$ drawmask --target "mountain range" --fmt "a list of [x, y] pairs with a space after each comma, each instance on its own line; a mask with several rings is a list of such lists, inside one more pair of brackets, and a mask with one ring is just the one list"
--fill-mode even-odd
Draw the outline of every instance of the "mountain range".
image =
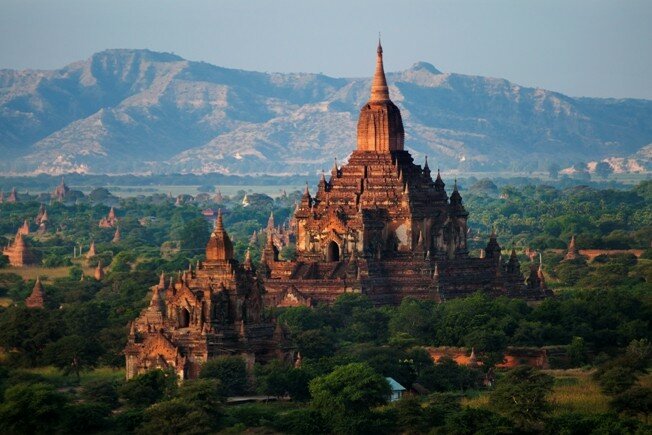
[[[290, 174], [311, 173], [332, 167], [334, 157], [343, 162], [356, 145], [356, 126], [359, 109], [369, 98], [370, 78], [334, 78], [319, 74], [299, 73], [288, 74], [242, 71], [184, 59], [176, 55], [145, 50], [115, 49], [101, 52], [57, 70], [0, 70], [0, 171], [7, 174], [62, 173], [167, 173]], [[429, 63], [419, 62], [407, 70], [387, 74], [392, 99], [401, 108], [406, 132], [406, 144], [418, 161], [428, 154], [432, 167], [478, 171], [530, 170], [543, 169], [553, 161], [562, 167], [578, 162], [620, 159], [649, 165], [652, 158], [652, 100], [577, 98], [542, 89], [524, 87], [502, 79], [441, 72]], [[370, 53], [369, 70], [373, 73], [374, 53]]]

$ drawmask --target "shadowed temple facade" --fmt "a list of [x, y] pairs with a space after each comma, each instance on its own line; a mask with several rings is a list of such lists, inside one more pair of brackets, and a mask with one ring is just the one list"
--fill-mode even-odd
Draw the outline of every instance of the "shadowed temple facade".
[[433, 177], [426, 161], [424, 167], [415, 164], [409, 152], [404, 149], [404, 129], [400, 109], [391, 101], [383, 67], [383, 52], [379, 43], [370, 99], [361, 109], [357, 130], [357, 147], [343, 166], [334, 165], [328, 179], [323, 175], [313, 196], [307, 187], [296, 209], [291, 227], [298, 257], [293, 261], [279, 261], [279, 235], [271, 217], [267, 232], [267, 242], [256, 271], [248, 253], [243, 265], [233, 259], [233, 246], [224, 228], [220, 212], [206, 250], [206, 261], [188, 270], [166, 285], [163, 278], [153, 289], [151, 303], [132, 324], [126, 354], [128, 379], [153, 368], [173, 368], [181, 379], [197, 377], [203, 361], [221, 354], [242, 354], [250, 364], [276, 358], [293, 359], [293, 350], [288, 347], [283, 327], [263, 318], [263, 307], [310, 306], [332, 302], [345, 292], [367, 294], [374, 304], [399, 304], [405, 296], [439, 302], [481, 291], [497, 296], [503, 295], [535, 300], [548, 296], [541, 267], [532, 266], [527, 277], [523, 276], [514, 250], [505, 260], [494, 233], [490, 236], [482, 257], [471, 257], [467, 248], [468, 215], [455, 182], [449, 194], [439, 172]]

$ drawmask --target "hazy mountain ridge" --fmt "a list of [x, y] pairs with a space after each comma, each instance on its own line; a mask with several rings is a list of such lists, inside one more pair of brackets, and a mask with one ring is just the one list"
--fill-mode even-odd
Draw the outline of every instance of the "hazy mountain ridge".
[[[370, 79], [343, 79], [314, 74], [269, 74], [222, 68], [205, 63], [187, 61], [175, 55], [144, 50], [108, 50], [55, 71], [0, 70], [0, 150], [5, 155], [0, 170], [20, 173], [81, 171], [99, 173], [152, 172], [301, 173], [330, 168], [333, 157], [344, 159], [355, 146], [355, 130], [359, 108], [368, 100]], [[615, 157], [645, 158], [650, 154], [641, 150], [652, 142], [652, 100], [573, 98], [551, 91], [522, 87], [506, 80], [441, 72], [422, 61], [406, 71], [388, 74], [392, 98], [401, 108], [406, 126], [406, 143], [419, 158], [426, 153], [441, 167], [468, 169], [506, 169], [556, 160], [562, 165], [577, 161], [589, 161]]]

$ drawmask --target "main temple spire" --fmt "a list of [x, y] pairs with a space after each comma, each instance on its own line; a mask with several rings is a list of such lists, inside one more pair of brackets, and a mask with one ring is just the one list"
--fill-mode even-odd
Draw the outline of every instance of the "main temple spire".
[[377, 49], [376, 68], [371, 86], [371, 93], [369, 101], [362, 107], [358, 121], [357, 134], [357, 151], [383, 153], [404, 150], [404, 130], [400, 111], [396, 105], [390, 100], [388, 87], [383, 64], [383, 50], [379, 40]]
[[389, 92], [383, 65], [383, 51], [380, 39], [379, 37], [377, 52], [376, 67], [371, 89], [371, 95], [370, 102], [383, 102], [389, 100]]

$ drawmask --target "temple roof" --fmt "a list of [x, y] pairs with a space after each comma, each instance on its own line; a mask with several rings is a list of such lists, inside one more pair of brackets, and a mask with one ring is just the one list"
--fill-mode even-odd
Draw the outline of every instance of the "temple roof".
[[388, 87], [384, 70], [383, 59], [383, 51], [381, 43], [379, 38], [377, 52], [376, 67], [371, 88], [371, 95], [370, 102], [384, 102], [390, 100]]
[[214, 229], [211, 235], [206, 248], [206, 260], [229, 260], [233, 259], [233, 245], [227, 233], [224, 228], [223, 223], [222, 213], [220, 208], [216, 221]]
[[383, 66], [383, 51], [379, 40], [377, 51], [376, 68], [370, 91], [370, 100], [361, 108], [357, 130], [357, 150], [383, 153], [394, 151], [402, 151], [404, 147], [404, 129], [400, 109], [390, 100], [388, 87]]

